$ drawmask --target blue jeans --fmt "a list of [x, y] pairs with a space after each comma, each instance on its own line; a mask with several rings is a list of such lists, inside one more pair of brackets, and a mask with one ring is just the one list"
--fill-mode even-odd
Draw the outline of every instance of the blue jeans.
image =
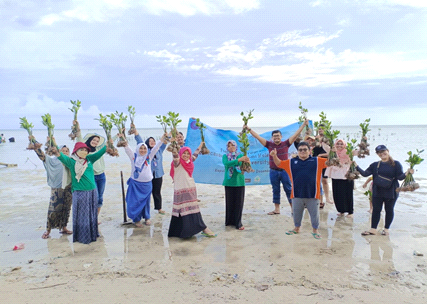
[[271, 169], [270, 170], [270, 181], [272, 186], [273, 194], [273, 203], [276, 204], [280, 204], [280, 191], [281, 193], [280, 184], [281, 182], [289, 203], [291, 204], [292, 202], [290, 198], [291, 194], [291, 182], [289, 177], [286, 171], [282, 171]]
[[106, 182], [106, 178], [105, 173], [102, 173], [98, 175], [93, 176], [95, 177], [95, 182], [97, 186], [98, 198], [98, 208], [100, 208], [103, 204], [103, 195], [105, 188]]

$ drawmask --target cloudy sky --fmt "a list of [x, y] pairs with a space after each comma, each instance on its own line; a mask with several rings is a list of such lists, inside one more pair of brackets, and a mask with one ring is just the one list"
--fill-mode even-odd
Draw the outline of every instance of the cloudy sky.
[[130, 104], [137, 110], [136, 125], [141, 128], [158, 127], [155, 116], [170, 111], [179, 112], [185, 122], [190, 117], [200, 117], [206, 124], [217, 127], [241, 126], [240, 112], [255, 108], [252, 126], [283, 126], [297, 121], [299, 115], [298, 102], [307, 108], [310, 119], [316, 120], [322, 110], [335, 125], [357, 125], [369, 116], [373, 125], [396, 124], [426, 124], [427, 108], [427, 0], [320, 0], [312, 1], [290, 0], [83, 0], [0, 0], [0, 92], [1, 110], [0, 129], [14, 129], [19, 127], [19, 117], [26, 116], [38, 128], [42, 128], [40, 116], [50, 112], [57, 128], [69, 128], [72, 117], [69, 100], [80, 99], [84, 105], [78, 116], [82, 127], [96, 127], [98, 113], [125, 112]]

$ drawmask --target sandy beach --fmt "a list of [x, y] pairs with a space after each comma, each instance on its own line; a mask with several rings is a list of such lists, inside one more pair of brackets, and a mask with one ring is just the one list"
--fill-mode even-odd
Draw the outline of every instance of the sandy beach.
[[[1, 247], [1, 270], [0, 289], [3, 303], [76, 303], [122, 303], [131, 301], [161, 303], [183, 303], [191, 300], [200, 303], [293, 303], [298, 301], [308, 303], [426, 303], [427, 257], [413, 255], [414, 250], [426, 254], [427, 226], [422, 218], [414, 217], [411, 211], [400, 214], [399, 206], [416, 209], [422, 202], [424, 187], [415, 195], [406, 192], [399, 199], [390, 236], [361, 237], [360, 232], [368, 228], [370, 223], [369, 204], [362, 187], [363, 180], [356, 181], [354, 219], [337, 218], [334, 205], [328, 204], [321, 212], [321, 241], [312, 238], [309, 216], [305, 214], [301, 234], [289, 236], [284, 232], [294, 227], [288, 202], [282, 204], [281, 214], [270, 216], [265, 214], [272, 209], [270, 186], [247, 186], [243, 216], [244, 232], [224, 225], [224, 190], [222, 186], [202, 184], [197, 185], [202, 215], [208, 226], [219, 235], [213, 239], [197, 235], [190, 239], [167, 238], [172, 202], [173, 187], [170, 177], [166, 173], [162, 190], [166, 215], [159, 215], [152, 209], [152, 226], [140, 228], [130, 225], [122, 225], [123, 219], [120, 170], [124, 170], [125, 182], [129, 173], [118, 164], [107, 167], [107, 186], [104, 205], [101, 212], [100, 238], [96, 242], [86, 245], [72, 242], [72, 237], [59, 234], [58, 230], [53, 230], [50, 239], [44, 240], [40, 237], [44, 230], [49, 191], [43, 178], [33, 178], [43, 169], [14, 174], [13, 168], [2, 169], [2, 179], [7, 180], [10, 187], [1, 189], [3, 197], [20, 202], [18, 215], [13, 204], [4, 206], [0, 217]], [[27, 176], [25, 193], [18, 193], [21, 176]], [[17, 251], [10, 251], [16, 243], [25, 243], [25, 249]], [[44, 189], [33, 193], [32, 189]]]

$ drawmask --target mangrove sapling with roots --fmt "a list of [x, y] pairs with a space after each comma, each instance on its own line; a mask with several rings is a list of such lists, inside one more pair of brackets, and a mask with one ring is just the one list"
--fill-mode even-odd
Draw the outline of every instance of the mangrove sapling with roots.
[[[301, 114], [302, 115], [298, 117], [298, 121], [300, 125], [304, 123], [307, 119], [307, 117], [308, 109], [302, 107], [302, 104], [300, 100], [298, 109], [299, 108]], [[312, 131], [307, 124], [304, 128], [304, 132], [301, 133], [299, 137], [300, 139], [300, 141], [304, 139], [306, 135], [307, 136], [312, 135], [313, 132]]]
[[111, 132], [113, 125], [108, 116], [108, 115], [105, 116], [100, 113], [99, 115], [100, 117], [96, 119], [101, 123], [99, 124], [104, 130], [106, 134], [107, 140], [107, 148], [106, 153], [107, 153], [111, 156], [119, 156], [119, 155], [118, 151], [110, 141], [111, 137]]
[[177, 125], [183, 121], [179, 119], [179, 113], [171, 112], [172, 111], [168, 112], [168, 117], [166, 120], [167, 125], [171, 128], [170, 129], [171, 136], [174, 140], [171, 143], [167, 148], [167, 151], [171, 152], [175, 149], [177, 151], [179, 151], [179, 147], [176, 141], [176, 138], [178, 134]]
[[130, 125], [130, 129], [128, 131], [128, 135], [130, 135], [135, 134], [136, 130], [136, 128], [134, 123], [135, 113], [136, 115], [135, 108], [132, 106], [128, 106], [129, 117], [131, 122]]
[[[74, 116], [74, 121], [77, 121], [77, 113], [81, 106], [81, 101], [78, 100], [74, 101], [70, 100], [71, 104], [72, 104], [72, 108], [69, 108], [70, 111], [73, 112]], [[75, 124], [73, 124], [71, 128], [72, 131], [71, 132], [68, 136], [69, 136], [71, 140], [75, 140], [75, 139], [77, 136], [79, 130]]]
[[[53, 136], [54, 130], [54, 126], [52, 123], [51, 119], [51, 115], [48, 113], [42, 116], [42, 123], [47, 127], [48, 133], [48, 139], [45, 145], [45, 150], [48, 155], [52, 155], [56, 153], [56, 148], [54, 143]], [[55, 146], [55, 149], [52, 148], [54, 148]]]
[[331, 148], [328, 154], [328, 160], [326, 163], [327, 166], [336, 166], [341, 167], [338, 157], [336, 153], [333, 148], [334, 146], [335, 141], [338, 136], [340, 132], [341, 131], [335, 130], [331, 130], [330, 128], [324, 130], [325, 138], [329, 139], [328, 140], [328, 143]]
[[27, 120], [26, 117], [19, 118], [20, 120], [20, 127], [26, 130], [28, 130], [27, 131], [29, 135], [29, 144], [27, 148], [29, 150], [35, 150], [39, 149], [42, 145], [36, 141], [32, 133], [32, 128], [33, 130], [34, 125]]
[[[414, 178], [412, 173], [408, 172], [401, 186], [396, 189], [396, 192], [407, 191], [413, 191], [419, 188], [419, 184], [415, 182]], [[410, 169], [413, 169], [415, 165], [417, 165], [421, 163], [424, 159], [421, 158], [420, 155], [424, 150], [419, 151], [417, 148], [417, 153], [413, 153], [412, 151], [406, 152], [409, 156], [409, 158], [404, 161], [410, 165]]]
[[201, 123], [199, 118], [197, 118], [196, 121], [196, 125], [199, 129], [201, 133], [201, 140], [203, 143], [202, 147], [201, 148], [200, 153], [203, 155], [209, 154], [210, 152], [208, 148], [207, 148], [205, 143], [204, 132], [203, 130], [207, 128], [206, 127], [202, 122]]
[[[250, 131], [246, 128], [248, 127], [243, 127], [242, 131], [240, 132], [238, 136], [238, 140], [241, 144], [241, 145], [240, 149], [244, 156], [247, 156], [247, 154], [250, 144], [249, 145], [249, 140], [247, 135]], [[254, 172], [254, 171], [251, 166], [250, 162], [243, 162], [241, 166], [241, 171], [242, 173], [249, 172], [247, 173]], [[244, 126], [247, 126], [249, 120], [253, 118], [252, 113], [255, 110], [251, 109], [253, 110], [248, 111], [248, 115], [246, 117], [243, 111], [240, 114], [244, 123]]]
[[126, 136], [124, 130], [125, 132], [125, 123], [127, 119], [127, 117], [123, 112], [119, 114], [117, 110], [116, 113], [114, 113], [107, 115], [112, 123], [117, 127], [118, 131], [121, 136], [119, 136], [119, 140], [117, 144], [117, 147], [125, 147], [126, 145]]
[[363, 158], [370, 155], [369, 147], [369, 143], [367, 141], [367, 133], [370, 131], [369, 126], [370, 119], [371, 118], [367, 119], [362, 123], [359, 124], [362, 130], [362, 136], [361, 141], [358, 146], [359, 146], [358, 155], [359, 158]]
[[357, 179], [360, 177], [360, 173], [356, 170], [356, 167], [353, 160], [353, 152], [355, 149], [357, 140], [355, 139], [353, 139], [347, 143], [346, 152], [349, 157], [351, 162], [350, 167], [345, 176], [347, 179], [348, 180], [352, 180]]
[[318, 147], [322, 146], [322, 142], [323, 143], [329, 144], [329, 140], [324, 136], [320, 137], [319, 134], [319, 129], [326, 130], [331, 128], [331, 122], [326, 118], [326, 114], [322, 111], [319, 115], [320, 119], [319, 121], [314, 122], [314, 126], [317, 131], [316, 136], [316, 140], [315, 144], [317, 148]]

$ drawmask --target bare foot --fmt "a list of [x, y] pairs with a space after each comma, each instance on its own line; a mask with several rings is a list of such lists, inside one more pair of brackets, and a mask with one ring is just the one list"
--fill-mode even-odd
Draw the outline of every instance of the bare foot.
[[139, 222], [134, 223], [136, 227], [140, 228], [144, 226], [142, 225], [141, 221], [137, 221]]
[[244, 226], [240, 226], [242, 227], [238, 228], [238, 230], [244, 230], [246, 228]]
[[145, 225], [150, 226], [151, 225], [151, 221], [148, 219], [146, 220], [145, 221]]

